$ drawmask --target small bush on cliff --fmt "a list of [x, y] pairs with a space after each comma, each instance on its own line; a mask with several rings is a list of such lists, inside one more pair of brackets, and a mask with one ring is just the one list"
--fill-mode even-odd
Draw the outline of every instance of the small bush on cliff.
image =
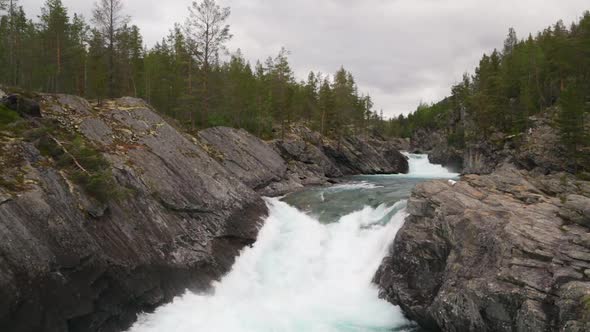
[[0, 104], [0, 131], [20, 132], [22, 125], [24, 121], [17, 112], [11, 110], [5, 107], [4, 105]]
[[20, 117], [18, 113], [11, 110], [7, 109], [4, 105], [0, 104], [0, 126], [5, 126], [10, 124], [20, 119]]
[[28, 139], [36, 142], [36, 146], [44, 156], [51, 157], [54, 161], [56, 166], [67, 173], [76, 184], [80, 185], [87, 194], [93, 197], [103, 203], [121, 196], [122, 191], [113, 178], [109, 162], [104, 157], [95, 147], [78, 134], [72, 134], [60, 129], [57, 123], [50, 121], [46, 121], [43, 125], [36, 129], [29, 132], [27, 136]]

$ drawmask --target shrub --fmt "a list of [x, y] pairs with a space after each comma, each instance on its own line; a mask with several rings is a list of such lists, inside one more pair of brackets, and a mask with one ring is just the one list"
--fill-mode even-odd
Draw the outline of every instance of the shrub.
[[77, 134], [70, 134], [58, 129], [55, 123], [50, 122], [28, 133], [28, 138], [36, 140], [36, 146], [43, 155], [52, 158], [58, 168], [63, 170], [69, 175], [76, 184], [80, 185], [85, 192], [102, 203], [103, 203], [121, 196], [122, 191], [113, 178], [110, 164], [98, 150], [81, 136]]

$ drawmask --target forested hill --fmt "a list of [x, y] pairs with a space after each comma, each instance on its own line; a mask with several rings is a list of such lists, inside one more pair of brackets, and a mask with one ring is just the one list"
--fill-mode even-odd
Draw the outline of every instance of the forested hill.
[[[193, 1], [185, 23], [175, 25], [167, 36], [151, 48], [145, 47], [139, 28], [132, 24], [134, 18], [127, 16], [122, 0], [98, 0], [90, 19], [69, 12], [60, 0], [45, 0], [40, 17], [33, 20], [29, 18], [17, 0], [0, 0], [0, 84], [38, 91], [73, 94], [95, 99], [129, 96], [142, 98], [155, 106], [158, 111], [178, 120], [192, 130], [221, 125], [243, 128], [261, 137], [267, 138], [284, 134], [284, 130], [291, 122], [304, 121], [310, 127], [326, 136], [339, 137], [354, 133], [383, 129], [382, 117], [374, 111], [370, 96], [360, 94], [352, 74], [341, 68], [333, 75], [311, 72], [305, 81], [297, 81], [288, 61], [288, 51], [283, 49], [275, 56], [253, 65], [247, 62], [239, 50], [228, 57], [225, 45], [232, 36], [229, 25], [230, 9], [219, 7], [214, 0]], [[273, 127], [284, 129], [273, 132]]]
[[411, 137], [419, 131], [443, 131], [450, 147], [460, 149], [475, 143], [485, 141], [496, 141], [503, 143], [507, 137], [516, 138], [530, 130], [531, 121], [536, 117], [546, 117], [557, 131], [569, 159], [574, 160], [578, 170], [590, 164], [590, 126], [589, 116], [590, 94], [590, 12], [586, 12], [580, 20], [568, 27], [561, 21], [534, 36], [530, 35], [524, 39], [519, 39], [514, 29], [510, 29], [501, 51], [496, 50], [483, 56], [474, 74], [465, 74], [461, 82], [452, 87], [452, 95], [433, 105], [420, 105], [415, 113], [391, 120], [388, 127], [390, 133], [396, 136]]

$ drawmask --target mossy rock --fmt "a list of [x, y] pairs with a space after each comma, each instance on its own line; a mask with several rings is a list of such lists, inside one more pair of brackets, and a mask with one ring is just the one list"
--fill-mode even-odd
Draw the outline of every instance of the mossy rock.
[[5, 130], [18, 121], [22, 119], [20, 115], [15, 111], [9, 109], [4, 105], [0, 103], [0, 130]]

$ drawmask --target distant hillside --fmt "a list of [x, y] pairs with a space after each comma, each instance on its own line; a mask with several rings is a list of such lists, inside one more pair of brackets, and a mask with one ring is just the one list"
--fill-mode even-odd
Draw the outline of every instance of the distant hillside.
[[559, 137], [557, 144], [561, 144], [565, 151], [564, 158], [574, 161], [570, 172], [580, 172], [590, 164], [590, 124], [589, 120], [590, 90], [590, 12], [586, 12], [580, 20], [568, 28], [561, 21], [534, 36], [519, 39], [515, 31], [511, 28], [502, 49], [483, 56], [474, 74], [465, 74], [461, 82], [452, 87], [452, 95], [433, 105], [420, 105], [416, 111], [407, 117], [402, 116], [389, 122], [388, 131], [393, 136], [411, 137], [421, 132], [439, 132], [451, 148], [460, 149], [484, 142], [490, 143], [508, 137], [514, 138], [528, 133], [538, 117], [549, 117], [550, 126], [555, 128]]

